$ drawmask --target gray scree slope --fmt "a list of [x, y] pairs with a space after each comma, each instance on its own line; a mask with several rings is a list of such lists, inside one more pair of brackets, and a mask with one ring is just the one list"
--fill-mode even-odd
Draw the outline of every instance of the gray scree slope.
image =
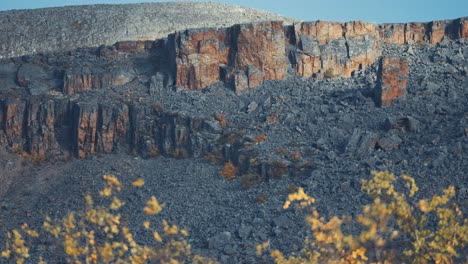
[[119, 41], [130, 40], [152, 40], [165, 37], [170, 33], [188, 28], [213, 27], [224, 27], [239, 23], [269, 20], [280, 20], [290, 24], [294, 20], [272, 13], [227, 4], [178, 2], [179, 3], [151, 3], [116, 5], [99, 5], [73, 6], [62, 8], [52, 8], [29, 10], [14, 10], [0, 12], [0, 58], [4, 58], [44, 52], [65, 50], [88, 46], [109, 45]]

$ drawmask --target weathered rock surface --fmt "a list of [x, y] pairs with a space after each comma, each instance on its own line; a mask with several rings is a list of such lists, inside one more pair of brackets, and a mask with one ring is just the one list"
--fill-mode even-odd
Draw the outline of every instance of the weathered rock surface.
[[451, 20], [436, 21], [425, 23], [417, 23], [383, 24], [379, 26], [379, 33], [381, 38], [387, 43], [400, 44], [407, 44], [414, 43], [418, 44], [429, 43], [434, 45], [440, 42], [444, 39], [452, 40], [462, 38], [466, 39], [468, 35], [468, 18], [464, 17], [459, 19]]
[[437, 21], [426, 23], [388, 24], [379, 25], [357, 21], [344, 23], [319, 21], [298, 23], [292, 26], [281, 26], [281, 22], [267, 22], [237, 25], [229, 28], [219, 29], [212, 28], [189, 30], [178, 32], [169, 37], [170, 60], [176, 76], [176, 84], [190, 90], [202, 89], [221, 80], [237, 91], [242, 91], [259, 85], [266, 80], [284, 80], [289, 67], [298, 76], [309, 78], [314, 76], [319, 78], [340, 76], [349, 77], [364, 70], [379, 60], [384, 42], [403, 45], [412, 43], [434, 45], [444, 40], [451, 40], [467, 38], [464, 32], [465, 17], [457, 20]]
[[332, 69], [334, 75], [350, 77], [357, 70], [363, 70], [375, 62], [381, 53], [378, 32], [375, 24], [358, 21], [343, 23], [317, 21], [300, 23], [294, 26], [294, 37], [296, 50], [292, 54], [294, 59], [293, 64], [299, 76], [310, 77], [319, 72], [325, 70]]
[[285, 36], [282, 22], [260, 22], [258, 23], [236, 25], [232, 27], [223, 29], [198, 29], [179, 32], [169, 37], [170, 41], [171, 52], [175, 57], [170, 60], [175, 62], [176, 84], [192, 89], [201, 89], [221, 80], [231, 84], [237, 92], [260, 85], [265, 80], [280, 80], [285, 78], [287, 67], [287, 61], [285, 55]]
[[383, 57], [380, 63], [378, 76], [377, 83], [374, 94], [375, 98], [376, 104], [383, 107], [388, 106], [392, 104], [398, 99], [404, 97], [407, 93], [407, 89], [409, 69], [409, 63], [407, 59], [396, 57]]

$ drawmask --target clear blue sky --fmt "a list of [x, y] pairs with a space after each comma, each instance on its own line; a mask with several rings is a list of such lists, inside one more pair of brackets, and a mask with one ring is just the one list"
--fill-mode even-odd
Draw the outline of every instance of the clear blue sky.
[[[212, 0], [212, 2], [223, 2], [270, 11], [303, 20], [331, 20], [338, 21], [361, 20], [372, 22], [398, 22], [425, 21], [445, 19], [451, 19], [466, 16], [468, 16], [468, 0], [230, 0]], [[106, 3], [124, 3], [151, 2], [150, 0], [70, 0], [0, 0], [0, 10], [37, 8], [70, 5]], [[152, 2], [161, 2], [156, 0]]]

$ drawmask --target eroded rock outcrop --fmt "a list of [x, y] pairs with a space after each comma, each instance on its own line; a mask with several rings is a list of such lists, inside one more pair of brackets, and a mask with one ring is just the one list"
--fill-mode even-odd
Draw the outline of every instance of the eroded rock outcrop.
[[468, 38], [468, 18], [458, 18], [460, 19], [436, 21], [425, 23], [407, 23], [385, 24], [379, 25], [379, 31], [380, 37], [384, 42], [398, 44], [408, 44], [412, 43], [419, 44], [430, 44], [434, 45], [440, 42], [444, 39], [453, 40], [463, 38], [464, 39]]
[[334, 75], [345, 76], [349, 77], [357, 70], [362, 70], [372, 64], [377, 60], [381, 53], [379, 39], [375, 24], [357, 21], [346, 23], [342, 23], [317, 21], [315, 22], [306, 22], [294, 25], [294, 39], [293, 43], [296, 49], [292, 54], [293, 59], [292, 63], [296, 70], [298, 76], [311, 77], [325, 70], [332, 69]]
[[454, 20], [437, 21], [426, 23], [386, 24], [379, 25], [358, 21], [344, 23], [320, 21], [298, 23], [292, 26], [282, 26], [282, 22], [266, 22], [236, 25], [232, 27], [219, 29], [212, 28], [187, 30], [182, 32], [177, 32], [169, 37], [170, 59], [175, 76], [175, 84], [191, 90], [204, 88], [221, 80], [237, 91], [242, 91], [259, 85], [266, 80], [284, 80], [289, 68], [299, 76], [320, 78], [334, 76], [350, 77], [357, 71], [363, 70], [378, 61], [381, 55], [383, 43], [403, 44], [420, 44], [435, 45], [444, 40], [453, 40], [467, 37], [468, 18], [461, 18]]
[[407, 89], [409, 69], [409, 63], [407, 59], [398, 57], [383, 57], [380, 62], [377, 84], [374, 93], [376, 105], [384, 107], [391, 105], [398, 99], [404, 97], [407, 93]]
[[172, 57], [171, 61], [175, 64], [175, 84], [191, 89], [200, 89], [221, 80], [232, 85], [237, 92], [260, 85], [265, 80], [280, 80], [285, 78], [287, 67], [287, 60], [285, 56], [285, 36], [282, 22], [260, 22], [256, 23], [237, 25], [224, 29], [203, 29], [187, 30], [183, 32], [178, 32], [174, 35], [169, 37]]

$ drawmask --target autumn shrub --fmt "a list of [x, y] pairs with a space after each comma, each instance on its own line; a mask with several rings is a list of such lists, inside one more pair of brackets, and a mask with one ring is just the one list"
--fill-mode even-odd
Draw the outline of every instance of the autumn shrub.
[[284, 148], [279, 148], [277, 151], [278, 154], [281, 155], [285, 155], [286, 151]]
[[[413, 178], [405, 175], [398, 178], [388, 172], [373, 172], [373, 177], [369, 180], [362, 180], [362, 190], [373, 198], [373, 202], [364, 206], [361, 214], [354, 218], [347, 216], [335, 216], [328, 220], [321, 216], [314, 206], [315, 199], [307, 195], [302, 188], [289, 196], [283, 207], [287, 209], [296, 202], [309, 213], [305, 220], [309, 226], [311, 234], [304, 242], [302, 250], [293, 253], [288, 257], [278, 250], [270, 250], [268, 241], [257, 246], [257, 253], [262, 254], [269, 251], [275, 263], [449, 263], [453, 263], [465, 256], [468, 239], [468, 221], [463, 216], [459, 207], [451, 201], [455, 194], [455, 188], [451, 186], [444, 190], [441, 195], [435, 195], [431, 198], [415, 200], [414, 195], [418, 192], [418, 188]], [[358, 232], [344, 232], [343, 225], [350, 226], [354, 225], [358, 227]]]
[[[39, 248], [38, 243], [34, 244], [34, 239], [42, 238], [53, 241], [56, 245], [61, 245], [61, 252], [68, 263], [182, 263], [186, 262], [195, 263], [215, 263], [208, 259], [192, 254], [190, 245], [186, 239], [188, 232], [165, 220], [158, 221], [158, 214], [162, 211], [164, 206], [159, 203], [156, 197], [152, 196], [147, 202], [143, 209], [146, 215], [146, 219], [142, 219], [142, 225], [152, 239], [152, 244], [142, 244], [137, 241], [131, 228], [124, 219], [129, 217], [121, 214], [121, 209], [127, 204], [118, 197], [123, 185], [114, 175], [104, 175], [105, 186], [99, 193], [99, 197], [95, 198], [88, 194], [85, 198], [86, 209], [82, 211], [69, 213], [60, 220], [53, 220], [49, 217], [46, 217], [41, 231], [32, 230], [25, 224], [19, 229], [15, 229], [7, 233], [7, 240], [4, 248], [1, 252], [1, 257], [21, 264], [29, 259], [32, 246]], [[141, 188], [144, 184], [144, 179], [138, 179], [131, 184], [136, 188]], [[39, 263], [47, 263], [47, 259], [39, 257]], [[45, 256], [47, 252], [35, 250]], [[103, 204], [96, 202], [102, 200]], [[32, 239], [31, 244], [26, 243]]]
[[236, 173], [237, 175], [238, 170], [233, 164], [231, 161], [229, 161], [225, 163], [223, 169], [220, 173], [220, 175], [229, 180], [232, 180], [236, 178]]
[[226, 120], [224, 116], [225, 115], [223, 115], [219, 113], [215, 115], [216, 120], [220, 123], [220, 125], [222, 128], [226, 128], [227, 121]]
[[261, 134], [256, 136], [253, 138], [253, 140], [255, 143], [259, 143], [268, 139], [268, 138], [265, 134]]
[[[468, 240], [468, 220], [464, 218], [461, 209], [451, 200], [455, 195], [455, 188], [451, 186], [443, 190], [441, 194], [424, 199], [415, 199], [418, 189], [414, 179], [406, 175], [398, 177], [388, 172], [373, 172], [372, 178], [362, 181], [362, 188], [371, 198], [372, 202], [364, 206], [361, 213], [355, 217], [347, 216], [334, 216], [328, 219], [320, 215], [315, 206], [315, 199], [305, 193], [303, 189], [292, 185], [288, 188], [291, 192], [282, 208], [288, 210], [292, 205], [307, 211], [306, 221], [310, 232], [305, 241], [302, 249], [287, 256], [278, 250], [271, 249], [268, 241], [256, 246], [257, 254], [261, 255], [268, 252], [274, 263], [451, 263], [466, 261], [465, 257]], [[213, 263], [215, 262], [192, 253], [190, 245], [187, 241], [187, 231], [158, 217], [164, 206], [153, 195], [141, 209], [145, 216], [140, 223], [152, 240], [150, 244], [139, 243], [134, 234], [132, 229], [125, 220], [129, 216], [120, 214], [127, 203], [118, 196], [124, 186], [114, 175], [103, 175], [105, 185], [96, 197], [85, 195], [86, 208], [82, 211], [70, 212], [59, 220], [46, 217], [41, 230], [33, 230], [26, 224], [7, 233], [7, 239], [0, 253], [0, 258], [21, 264], [30, 260], [32, 252], [45, 256], [49, 256], [37, 242], [38, 239], [53, 241], [49, 243], [58, 245], [68, 263]], [[145, 183], [143, 179], [138, 179], [131, 184], [135, 188], [142, 188]], [[257, 203], [264, 203], [268, 197], [267, 193], [257, 197]], [[236, 172], [232, 162], [228, 167], [231, 172]], [[47, 259], [40, 257], [38, 263], [47, 263]]]

